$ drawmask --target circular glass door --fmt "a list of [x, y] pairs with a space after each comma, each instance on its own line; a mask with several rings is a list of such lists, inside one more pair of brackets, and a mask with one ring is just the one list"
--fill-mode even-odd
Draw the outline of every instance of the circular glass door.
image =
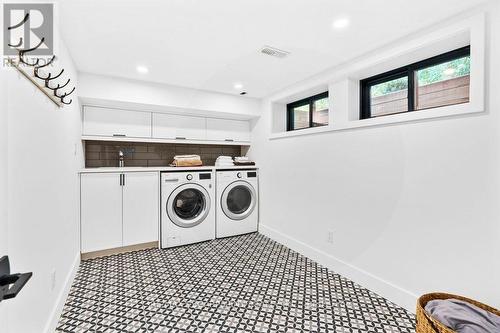
[[254, 210], [256, 203], [256, 194], [254, 188], [248, 183], [244, 181], [237, 181], [227, 186], [222, 195], [221, 203], [223, 211], [230, 219], [237, 220], [241, 220], [249, 216]]
[[193, 227], [201, 223], [205, 219], [209, 212], [210, 204], [210, 200], [208, 192], [201, 186], [196, 184], [186, 184], [178, 187], [172, 192], [167, 202], [166, 206], [167, 213], [171, 221], [178, 226], [186, 228]]

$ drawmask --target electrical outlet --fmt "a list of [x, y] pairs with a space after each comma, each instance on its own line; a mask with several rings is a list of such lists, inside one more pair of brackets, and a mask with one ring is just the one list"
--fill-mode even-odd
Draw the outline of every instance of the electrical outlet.
[[50, 281], [50, 289], [52, 292], [55, 288], [56, 284], [56, 270], [54, 270], [51, 272]]
[[334, 231], [332, 230], [328, 230], [327, 238], [327, 242], [333, 244], [334, 240]]

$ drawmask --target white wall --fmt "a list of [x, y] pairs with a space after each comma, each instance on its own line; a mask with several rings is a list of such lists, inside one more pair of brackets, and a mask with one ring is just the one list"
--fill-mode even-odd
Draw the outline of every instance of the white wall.
[[[267, 139], [271, 132], [271, 106], [269, 100], [263, 101], [263, 115], [256, 123], [252, 136], [254, 140], [249, 154], [260, 164], [261, 231], [411, 310], [415, 310], [415, 297], [426, 292], [445, 291], [465, 295], [499, 307], [500, 255], [500, 168], [500, 115], [500, 6], [496, 4], [487, 7], [487, 50], [486, 114], [348, 130], [272, 140]], [[334, 244], [327, 243], [328, 230], [334, 231]]]
[[[8, 115], [8, 207], [9, 211], [8, 226], [8, 251], [13, 271], [18, 272], [33, 271], [33, 276], [19, 296], [3, 304], [8, 310], [9, 332], [42, 332], [51, 325], [50, 321], [60, 302], [60, 297], [65, 291], [66, 281], [79, 257], [78, 190], [78, 180], [77, 171], [83, 164], [81, 141], [81, 125], [78, 101], [59, 109], [26, 79], [12, 69], [7, 73]], [[61, 43], [58, 62], [74, 85], [77, 81], [77, 74], [68, 52]], [[51, 287], [51, 278], [54, 271], [56, 275], [55, 287]], [[2, 120], [2, 134], [4, 125]]]
[[[8, 251], [7, 229], [8, 225], [7, 218], [7, 192], [8, 194], [7, 185], [7, 132], [8, 128], [7, 123], [7, 100], [6, 77], [6, 72], [0, 69], [0, 257], [6, 255]], [[8, 331], [8, 322], [7, 309], [4, 301], [0, 305], [0, 324], [1, 322], [0, 332]]]
[[132, 105], [136, 108], [156, 111], [167, 110], [182, 110], [203, 113], [207, 111], [219, 113], [222, 117], [225, 113], [239, 115], [243, 117], [254, 116], [260, 114], [260, 107], [259, 100], [252, 98], [206, 91], [148, 82], [80, 73], [79, 78], [79, 95], [84, 101], [95, 100], [97, 104], [106, 105]]

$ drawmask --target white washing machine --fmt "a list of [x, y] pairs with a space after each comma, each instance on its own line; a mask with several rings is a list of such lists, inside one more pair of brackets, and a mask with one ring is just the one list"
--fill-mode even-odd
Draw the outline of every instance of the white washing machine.
[[216, 237], [218, 238], [231, 236], [254, 232], [258, 231], [258, 171], [254, 169], [232, 170], [217, 171], [216, 176], [217, 209], [216, 222]]
[[189, 244], [204, 241], [215, 239], [215, 186], [214, 173], [210, 170], [205, 171], [199, 170], [194, 171], [168, 172], [161, 172], [161, 247], [166, 248]]

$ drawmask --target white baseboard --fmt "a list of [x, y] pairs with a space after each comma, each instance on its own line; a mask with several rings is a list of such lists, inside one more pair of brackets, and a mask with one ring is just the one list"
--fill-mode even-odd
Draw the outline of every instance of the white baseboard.
[[58, 323], [65, 303], [69, 293], [80, 264], [80, 253], [78, 252], [75, 258], [71, 269], [67, 276], [63, 286], [57, 298], [56, 303], [46, 324], [43, 332], [47, 333], [51, 333], [55, 332]]
[[325, 252], [287, 235], [277, 230], [261, 224], [259, 227], [259, 232], [301, 254], [313, 260], [339, 274], [372, 291], [415, 314], [417, 296], [411, 292], [382, 279], [366, 271], [333, 256]]

